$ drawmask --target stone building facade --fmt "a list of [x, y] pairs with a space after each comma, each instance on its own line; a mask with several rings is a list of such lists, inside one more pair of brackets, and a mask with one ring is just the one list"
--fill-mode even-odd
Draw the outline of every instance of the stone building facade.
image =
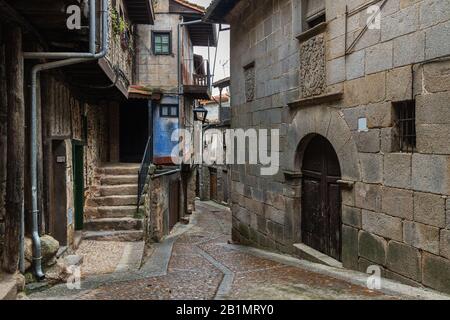
[[[230, 167], [221, 160], [217, 161], [221, 158], [219, 152], [226, 154], [226, 144], [224, 138], [226, 134], [226, 130], [230, 128], [231, 117], [230, 106], [231, 101], [228, 93], [216, 96], [210, 101], [203, 101], [202, 104], [208, 112], [206, 124], [203, 133], [203, 154], [208, 156], [209, 161], [204, 163], [199, 169], [198, 180], [198, 197], [203, 201], [213, 201], [228, 206], [232, 203], [230, 194], [231, 188], [231, 174]], [[230, 84], [226, 83], [225, 87], [220, 87], [221, 91]]]
[[[0, 200], [0, 235], [4, 234], [3, 219], [8, 226], [3, 253], [0, 260], [4, 270], [12, 274], [19, 268], [19, 255], [20, 213], [23, 204], [25, 236], [30, 238], [32, 231], [32, 188], [30, 158], [32, 144], [37, 148], [37, 202], [38, 232], [40, 236], [52, 236], [62, 246], [75, 247], [75, 231], [83, 231], [89, 216], [85, 209], [85, 198], [89, 196], [96, 182], [97, 168], [107, 162], [117, 160], [114, 129], [117, 125], [113, 116], [122, 101], [128, 97], [128, 85], [132, 82], [133, 58], [131, 47], [133, 43], [132, 26], [138, 23], [152, 23], [151, 2], [142, 2], [149, 15], [142, 20], [141, 9], [136, 12], [131, 1], [95, 1], [96, 31], [95, 52], [102, 51], [102, 16], [107, 14], [109, 23], [107, 38], [109, 49], [104, 57], [97, 59], [76, 60], [78, 64], [46, 69], [39, 73], [36, 97], [36, 141], [30, 140], [32, 124], [30, 88], [32, 67], [57, 59], [47, 59], [49, 53], [73, 51], [83, 53], [88, 52], [89, 34], [84, 30], [68, 29], [66, 21], [70, 17], [66, 2], [57, 0], [47, 3], [3, 1], [0, 7], [0, 71], [1, 100], [0, 109]], [[88, 1], [83, 1], [79, 8], [83, 25], [89, 25], [88, 12]], [[114, 30], [113, 23], [121, 24], [121, 28]], [[45, 58], [34, 58], [33, 54], [44, 55]], [[4, 203], [4, 198], [9, 199], [9, 204]]]
[[[217, 38], [215, 25], [201, 22], [205, 12], [205, 8], [184, 0], [159, 0], [154, 3], [155, 21], [154, 25], [139, 25], [137, 29], [138, 36], [136, 45], [137, 53], [136, 80], [135, 92], [132, 97], [139, 99], [147, 104], [150, 125], [149, 134], [149, 143], [152, 154], [152, 163], [160, 167], [160, 172], [168, 168], [182, 171], [178, 176], [180, 181], [179, 204], [179, 219], [195, 211], [195, 190], [197, 174], [193, 156], [200, 146], [193, 143], [192, 139], [200, 133], [201, 123], [195, 118], [194, 111], [199, 105], [199, 99], [209, 99], [211, 90], [209, 63], [205, 57], [195, 54], [195, 47], [215, 47]], [[171, 230], [165, 224], [163, 229], [158, 221], [169, 221], [169, 213], [168, 202], [159, 201], [159, 207], [156, 213], [146, 210], [149, 222], [156, 221], [156, 225], [148, 227], [157, 229], [166, 234]], [[182, 155], [181, 163], [175, 163], [172, 156], [173, 150], [179, 150], [178, 154]], [[163, 191], [167, 186], [166, 179], [163, 175], [159, 182], [153, 180], [153, 185], [160, 184]], [[164, 199], [153, 189], [148, 196], [154, 199]], [[161, 218], [157, 221], [153, 217], [155, 213]]]
[[[303, 256], [306, 246], [323, 252], [342, 262], [345, 267], [366, 272], [369, 265], [380, 266], [385, 277], [412, 284], [420, 284], [450, 293], [450, 158], [449, 139], [450, 65], [450, 2], [446, 0], [388, 1], [346, 0], [330, 1], [281, 0], [224, 1], [215, 0], [207, 12], [207, 20], [231, 24], [231, 58], [232, 128], [279, 128], [281, 137], [280, 159], [282, 164], [277, 176], [259, 176], [258, 166], [241, 165], [232, 167], [233, 237], [235, 241]], [[381, 8], [381, 15], [376, 14], [373, 4]]]

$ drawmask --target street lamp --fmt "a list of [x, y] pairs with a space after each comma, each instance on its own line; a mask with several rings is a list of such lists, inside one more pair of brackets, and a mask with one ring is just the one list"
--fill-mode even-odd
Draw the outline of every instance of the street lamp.
[[203, 125], [205, 123], [207, 119], [208, 111], [202, 106], [199, 107], [194, 109], [194, 120], [197, 121], [202, 121]]

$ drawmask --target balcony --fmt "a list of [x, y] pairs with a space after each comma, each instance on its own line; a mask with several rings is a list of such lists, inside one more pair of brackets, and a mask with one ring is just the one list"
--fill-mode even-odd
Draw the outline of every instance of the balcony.
[[209, 63], [200, 56], [196, 55], [194, 61], [194, 73], [185, 72], [184, 74], [188, 76], [183, 78], [183, 91], [185, 96], [195, 99], [211, 99], [211, 86], [210, 77]]

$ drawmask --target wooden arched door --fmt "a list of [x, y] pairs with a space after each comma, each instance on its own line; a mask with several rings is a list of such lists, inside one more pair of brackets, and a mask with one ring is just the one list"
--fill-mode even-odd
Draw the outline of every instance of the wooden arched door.
[[341, 261], [341, 192], [338, 182], [341, 178], [341, 174], [339, 162], [337, 155], [329, 141], [321, 136], [315, 136], [308, 145], [304, 154], [302, 170], [303, 176], [302, 199], [302, 217], [301, 221], [302, 239], [303, 243], [325, 254]]

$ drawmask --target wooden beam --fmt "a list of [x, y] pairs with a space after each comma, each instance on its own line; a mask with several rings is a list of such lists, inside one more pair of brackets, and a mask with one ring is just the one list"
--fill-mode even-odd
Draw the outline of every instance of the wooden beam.
[[7, 167], [6, 202], [5, 231], [5, 247], [3, 253], [3, 267], [8, 272], [13, 273], [18, 269], [19, 253], [19, 240], [21, 215], [22, 205], [24, 197], [24, 175], [25, 115], [24, 88], [24, 70], [22, 48], [22, 29], [18, 26], [11, 26], [6, 36], [6, 55], [7, 75], [8, 97], [8, 117], [7, 141], [8, 145], [7, 156]]
[[[5, 53], [5, 44], [3, 38], [4, 27], [0, 22], [0, 222], [4, 222], [5, 212], [5, 201], [6, 189], [7, 169], [6, 167], [7, 161], [7, 91], [6, 76]], [[1, 262], [1, 256], [0, 259]]]
[[28, 32], [35, 36], [39, 43], [46, 49], [49, 48], [45, 40], [37, 30], [37, 29], [32, 26], [27, 20], [12, 7], [7, 3], [3, 0], [0, 0], [0, 13], [2, 17], [3, 22], [11, 24], [16, 24], [22, 28], [23, 30]]

